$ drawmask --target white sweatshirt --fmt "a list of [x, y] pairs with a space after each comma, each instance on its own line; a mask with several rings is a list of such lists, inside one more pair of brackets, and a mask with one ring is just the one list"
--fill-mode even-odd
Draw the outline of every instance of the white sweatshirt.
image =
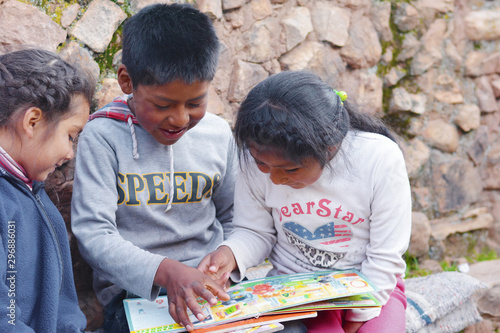
[[[234, 202], [233, 233], [222, 245], [230, 246], [235, 256], [240, 273], [232, 276], [238, 281], [245, 276], [246, 269], [259, 263], [268, 256], [275, 267], [271, 274], [285, 274], [310, 271], [336, 269], [341, 270], [354, 268], [362, 272], [381, 290], [377, 295], [383, 305], [387, 302], [389, 295], [395, 287], [397, 277], [403, 278], [406, 266], [402, 256], [408, 247], [411, 230], [411, 198], [409, 181], [402, 152], [394, 142], [382, 135], [364, 132], [349, 132], [336, 156], [331, 160], [318, 181], [302, 189], [296, 189], [283, 185], [274, 185], [268, 175], [259, 171], [250, 156], [247, 168], [237, 177]], [[366, 321], [379, 315], [381, 309], [348, 310], [347, 321]]]

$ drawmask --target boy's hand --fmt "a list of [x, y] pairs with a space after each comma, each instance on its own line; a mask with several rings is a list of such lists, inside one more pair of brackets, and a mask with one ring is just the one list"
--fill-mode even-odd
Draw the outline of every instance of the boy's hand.
[[202, 260], [198, 266], [198, 270], [209, 276], [222, 287], [227, 288], [229, 283], [229, 275], [233, 270], [237, 268], [237, 264], [232, 251], [228, 246], [222, 246], [217, 249], [206, 256]]
[[190, 332], [194, 329], [187, 313], [186, 308], [187, 306], [200, 321], [205, 319], [200, 306], [197, 301], [197, 297], [200, 296], [206, 300], [210, 305], [214, 305], [218, 302], [215, 296], [219, 297], [222, 300], [229, 300], [229, 295], [221, 287], [208, 276], [204, 274], [197, 269], [187, 266], [177, 261], [171, 259], [165, 258], [161, 263], [155, 276], [154, 284], [165, 288], [167, 292], [169, 304], [169, 313], [176, 322], [182, 325]]

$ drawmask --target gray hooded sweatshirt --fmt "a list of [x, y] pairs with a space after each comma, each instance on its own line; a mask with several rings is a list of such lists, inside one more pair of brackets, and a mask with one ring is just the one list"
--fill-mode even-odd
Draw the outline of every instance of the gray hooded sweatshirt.
[[167, 146], [160, 144], [145, 130], [140, 126], [128, 107], [126, 95], [118, 98], [91, 116], [78, 142], [72, 202], [72, 230], [78, 241], [81, 254], [94, 270], [94, 288], [101, 303], [106, 306], [123, 289], [152, 301], [159, 295], [159, 287], [152, 285], [159, 263], [165, 258], [171, 258], [194, 268], [207, 253], [214, 250], [231, 230], [235, 173], [237, 169], [236, 151], [230, 127], [225, 120], [208, 112], [202, 120], [173, 145]]

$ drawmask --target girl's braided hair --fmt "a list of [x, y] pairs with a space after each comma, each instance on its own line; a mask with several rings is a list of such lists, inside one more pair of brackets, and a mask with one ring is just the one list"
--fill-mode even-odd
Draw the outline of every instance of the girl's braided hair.
[[41, 109], [48, 124], [54, 124], [67, 115], [71, 105], [72, 98], [76, 95], [82, 95], [90, 105], [95, 86], [90, 75], [63, 60], [57, 55], [48, 51], [37, 49], [26, 49], [5, 54], [0, 56], [0, 128], [10, 125], [21, 112], [17, 112], [32, 107], [37, 107]]

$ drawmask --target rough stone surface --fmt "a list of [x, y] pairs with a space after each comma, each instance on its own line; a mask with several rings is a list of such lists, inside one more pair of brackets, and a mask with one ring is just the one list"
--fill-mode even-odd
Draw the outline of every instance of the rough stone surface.
[[0, 12], [0, 54], [15, 50], [20, 45], [31, 47], [39, 47], [54, 52], [58, 46], [66, 40], [66, 31], [38, 9], [30, 5], [14, 0], [10, 0], [1, 5]]
[[246, 62], [239, 60], [236, 65], [232, 75], [231, 82], [229, 89], [228, 97], [230, 101], [241, 101], [248, 93], [256, 84], [260, 82], [267, 77], [267, 72], [259, 65]]
[[102, 87], [96, 94], [96, 98], [98, 102], [97, 108], [99, 109], [103, 107], [107, 104], [111, 102], [114, 98], [123, 94], [123, 92], [120, 87], [117, 79], [113, 78], [104, 78], [101, 83]]
[[409, 94], [408, 93], [405, 88], [395, 88], [393, 91], [393, 95], [391, 99], [390, 104], [389, 111], [392, 112], [410, 111], [412, 106], [412, 101]]
[[409, 250], [408, 248], [408, 253], [413, 256], [417, 257], [428, 254], [429, 244], [429, 240], [431, 233], [431, 227], [429, 221], [427, 217], [424, 213], [418, 212], [413, 212], [412, 217], [412, 229]]
[[352, 18], [358, 23], [350, 26], [349, 33], [349, 38], [345, 46], [341, 50], [341, 54], [345, 61], [353, 68], [364, 68], [371, 67], [377, 63], [380, 59], [382, 51], [381, 45], [376, 31], [370, 20], [366, 16]]
[[75, 3], [67, 7], [64, 11], [61, 18], [61, 25], [65, 28], [67, 28], [76, 18], [81, 7], [79, 4]]
[[485, 126], [480, 126], [477, 130], [471, 143], [469, 147], [467, 148], [466, 153], [476, 166], [480, 165], [482, 163], [486, 150], [488, 147], [488, 128]]
[[62, 58], [71, 63], [82, 68], [86, 71], [91, 74], [96, 84], [99, 80], [100, 74], [100, 70], [99, 66], [92, 56], [88, 50], [80, 46], [75, 42], [72, 41], [62, 48], [59, 54]]
[[422, 133], [424, 137], [428, 139], [431, 145], [441, 150], [449, 153], [454, 152], [458, 149], [459, 143], [459, 135], [457, 130], [455, 126], [449, 124], [441, 119], [437, 119], [429, 122], [427, 126]]
[[222, 6], [224, 10], [226, 10], [238, 8], [245, 4], [246, 0], [222, 0]]
[[308, 8], [304, 7], [296, 7], [291, 10], [283, 20], [282, 23], [284, 27], [286, 43], [286, 50], [288, 51], [292, 49], [300, 43], [305, 40], [308, 34], [313, 31], [310, 12]]
[[391, 3], [389, 2], [379, 2], [377, 1], [372, 3], [371, 11], [370, 12], [370, 16], [375, 28], [378, 33], [380, 40], [385, 41], [391, 41], [393, 38], [393, 34], [390, 27]]
[[480, 280], [488, 285], [489, 289], [476, 295], [478, 308], [481, 313], [487, 314], [498, 318], [500, 315], [500, 260], [479, 262], [471, 265], [470, 270], [468, 274]]
[[476, 79], [476, 94], [481, 111], [486, 112], [494, 112], [499, 110], [499, 109], [492, 86], [487, 76], [482, 76]]
[[350, 25], [350, 13], [345, 9], [334, 6], [331, 2], [317, 1], [312, 3], [311, 14], [312, 22], [320, 40], [326, 41], [338, 46], [345, 46], [349, 36], [348, 30]]
[[421, 115], [425, 113], [426, 109], [427, 99], [427, 95], [423, 94], [409, 94], [411, 101], [412, 105], [410, 111], [416, 114]]
[[466, 29], [469, 39], [474, 40], [491, 40], [500, 38], [500, 25], [497, 23], [500, 22], [500, 9], [495, 10], [488, 10], [476, 11], [472, 12], [465, 17]]
[[124, 11], [119, 6], [108, 0], [93, 0], [80, 20], [74, 26], [70, 33], [83, 42], [89, 47], [96, 52], [101, 52], [105, 51], [111, 40], [115, 31], [118, 27], [127, 17]]
[[273, 12], [271, 2], [268, 0], [253, 0], [249, 2], [249, 6], [252, 14], [253, 19], [257, 20], [261, 20], [270, 16]]
[[436, 219], [430, 221], [431, 231], [431, 235], [437, 240], [443, 240], [450, 235], [456, 233], [462, 233], [474, 230], [491, 228], [493, 224], [493, 216], [488, 213], [481, 212], [479, 215], [472, 215], [468, 218], [457, 222], [456, 217]]
[[495, 98], [499, 98], [500, 96], [500, 75], [495, 75], [494, 77], [493, 75], [491, 82], [491, 86], [492, 86]]
[[[368, 73], [364, 71], [355, 71], [348, 75], [344, 75], [340, 78], [341, 84], [340, 86], [345, 88], [344, 90], [348, 92], [348, 96], [351, 96], [357, 103], [359, 108], [362, 112], [374, 115], [379, 115], [382, 111], [381, 105], [383, 96], [383, 82], [381, 78], [372, 73]], [[353, 82], [357, 82], [357, 87], [350, 86]]]
[[443, 272], [443, 268], [442, 267], [439, 263], [438, 261], [430, 259], [424, 259], [419, 266], [419, 269], [426, 270], [432, 273], [438, 273]]
[[198, 0], [197, 2], [198, 8], [200, 11], [204, 13], [212, 19], [221, 19], [223, 14], [221, 1], [202, 0]]
[[273, 26], [272, 22], [268, 20], [264, 20], [255, 23], [252, 28], [246, 31], [241, 37], [241, 49], [245, 51], [246, 56], [245, 60], [249, 62], [258, 63], [262, 63], [271, 60], [275, 55], [276, 50], [272, 48], [273, 42], [276, 41], [273, 35], [273, 27], [275, 30], [277, 26]]
[[420, 49], [414, 57], [411, 66], [411, 73], [414, 75], [419, 75], [423, 73], [436, 63], [442, 59], [441, 47], [446, 29], [446, 21], [439, 19], [432, 23], [428, 30], [422, 38]]
[[416, 8], [410, 4], [405, 2], [396, 4], [398, 5], [394, 14], [395, 18], [394, 22], [401, 31], [409, 31], [414, 29], [418, 26], [420, 18], [418, 12]]
[[[303, 70], [308, 69], [324, 78], [325, 81], [333, 85], [333, 84], [338, 85], [339, 73], [344, 69], [345, 65], [340, 57], [339, 52], [322, 43], [312, 41], [302, 43], [293, 50], [280, 58], [279, 61], [284, 70]], [[343, 89], [347, 91], [349, 89]]]
[[187, 1], [183, 0], [130, 0], [129, 3], [130, 3], [130, 7], [133, 13], [136, 13], [145, 7], [152, 4], [159, 3], [164, 3], [168, 4], [173, 3], [184, 3]]
[[492, 54], [485, 52], [471, 51], [466, 58], [465, 63], [465, 71], [466, 75], [474, 77], [485, 75], [492, 74], [496, 72], [498, 57], [498, 53]]
[[420, 139], [416, 138], [410, 141], [409, 141], [404, 150], [405, 154], [405, 159], [408, 173], [411, 177], [417, 175], [427, 162], [429, 158], [430, 154], [430, 150]]
[[439, 212], [444, 213], [448, 213], [461, 208], [478, 201], [483, 188], [483, 184], [478, 170], [474, 168], [470, 161], [454, 158], [444, 157], [435, 151], [430, 155], [432, 178], [430, 186], [435, 198]]
[[420, 47], [420, 43], [414, 35], [414, 34], [409, 33], [404, 36], [403, 44], [401, 52], [397, 57], [398, 62], [399, 61], [405, 61], [408, 59], [412, 58], [418, 51]]
[[[405, 77], [407, 73], [403, 70], [396, 67], [392, 67], [389, 73], [385, 75], [384, 80], [384, 86], [389, 87], [395, 86], [401, 79]], [[391, 58], [390, 60], [386, 62], [390, 62]]]
[[469, 104], [465, 105], [460, 105], [458, 113], [455, 118], [455, 122], [463, 131], [468, 132], [472, 130], [477, 129], [480, 125], [480, 110], [478, 106], [474, 104]]
[[485, 188], [490, 189], [500, 189], [500, 141], [495, 142], [487, 153], [486, 170], [485, 184]]

